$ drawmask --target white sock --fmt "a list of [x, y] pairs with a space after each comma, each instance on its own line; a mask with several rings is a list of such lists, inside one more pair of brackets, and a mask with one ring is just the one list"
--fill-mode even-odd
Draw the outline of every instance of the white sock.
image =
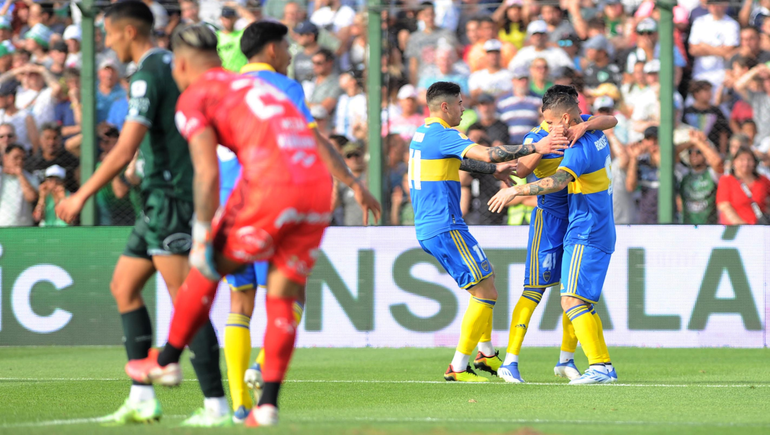
[[451, 364], [453, 372], [461, 372], [465, 371], [469, 363], [470, 355], [466, 355], [458, 351], [456, 351]]
[[515, 355], [510, 353], [506, 353], [505, 359], [503, 365], [508, 365], [515, 362], [517, 363], [518, 361], [518, 355]]
[[217, 397], [213, 398], [204, 398], [204, 408], [213, 415], [222, 416], [230, 413], [230, 408], [228, 403], [225, 397]]
[[609, 363], [604, 363], [605, 366], [608, 372], [612, 371], [613, 370], [613, 366], [611, 362], [607, 362]]
[[132, 385], [130, 391], [129, 396], [129, 400], [133, 403], [139, 403], [155, 399], [154, 389], [152, 385]]
[[561, 351], [560, 354], [559, 362], [562, 363], [566, 363], [570, 360], [574, 359], [574, 352], [569, 352]]
[[478, 345], [478, 350], [485, 356], [490, 357], [495, 355], [495, 351], [494, 347], [491, 342], [492, 341], [488, 341], [486, 342], [479, 342]]
[[589, 366], [592, 369], [600, 372], [606, 374], [608, 374], [608, 371], [604, 364], [593, 364]]

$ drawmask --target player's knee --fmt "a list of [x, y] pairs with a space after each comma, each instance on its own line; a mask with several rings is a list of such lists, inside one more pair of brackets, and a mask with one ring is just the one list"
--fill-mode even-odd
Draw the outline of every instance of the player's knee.
[[488, 299], [497, 300], [498, 296], [498, 293], [494, 284], [494, 281], [491, 277], [484, 280], [478, 285], [474, 288], [472, 292], [473, 296], [484, 299]]
[[130, 286], [126, 285], [125, 281], [113, 279], [110, 284], [110, 291], [117, 304], [119, 311], [123, 312], [130, 308], [131, 306], [141, 302], [141, 294], [137, 292]]
[[570, 309], [574, 307], [582, 304], [586, 304], [586, 302], [577, 298], [576, 298], [569, 296], [564, 296], [562, 297], [561, 298], [561, 304], [562, 308], [565, 312]]
[[250, 317], [253, 313], [255, 292], [254, 290], [246, 290], [248, 291], [231, 292], [231, 304], [230, 313], [242, 314]]

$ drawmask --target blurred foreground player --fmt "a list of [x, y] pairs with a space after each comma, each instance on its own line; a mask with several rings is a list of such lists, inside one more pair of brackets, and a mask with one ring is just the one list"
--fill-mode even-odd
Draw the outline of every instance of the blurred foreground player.
[[[314, 264], [317, 251], [330, 217], [332, 181], [320, 154], [314, 137], [302, 115], [281, 91], [261, 80], [235, 75], [223, 69], [216, 50], [217, 38], [206, 25], [193, 25], [178, 30], [172, 38], [175, 57], [173, 75], [182, 93], [177, 106], [176, 121], [180, 132], [189, 141], [194, 168], [194, 198], [196, 217], [193, 227], [193, 245], [190, 255], [191, 271], [180, 290], [176, 302], [167, 345], [159, 355], [155, 350], [144, 360], [128, 362], [126, 372], [135, 380], [172, 385], [181, 383], [181, 372], [178, 362], [184, 348], [207, 317], [221, 277], [255, 261], [269, 261], [266, 302], [267, 322], [264, 344], [266, 356], [262, 373], [265, 383], [259, 405], [247, 416], [246, 425], [274, 425], [278, 422], [277, 405], [278, 393], [293, 352], [297, 325], [292, 308]], [[243, 164], [241, 177], [224, 209], [217, 214], [219, 179], [216, 151], [218, 142], [232, 150]]]

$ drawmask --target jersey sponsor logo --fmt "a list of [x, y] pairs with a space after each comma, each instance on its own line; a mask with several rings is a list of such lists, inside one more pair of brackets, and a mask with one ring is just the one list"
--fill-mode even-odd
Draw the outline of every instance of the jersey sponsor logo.
[[147, 89], [147, 85], [146, 81], [142, 80], [137, 80], [131, 84], [130, 93], [131, 97], [134, 98], [143, 97], [146, 93]]
[[294, 223], [323, 224], [328, 224], [331, 220], [331, 212], [321, 213], [317, 213], [313, 212], [305, 214], [306, 213], [299, 213], [295, 208], [287, 208], [277, 218], [273, 225], [277, 228], [280, 228], [287, 224]]
[[163, 249], [173, 254], [178, 254], [187, 252], [191, 249], [192, 243], [192, 238], [190, 234], [182, 233], [177, 233], [171, 235], [167, 237], [163, 240], [162, 245]]
[[315, 149], [317, 144], [316, 143], [315, 137], [297, 135], [295, 134], [280, 134], [277, 138], [277, 143], [279, 148], [284, 149]]
[[425, 135], [423, 132], [418, 132], [414, 134], [413, 141], [415, 142], [423, 142]]
[[468, 140], [468, 137], [464, 134], [462, 132], [458, 132], [458, 136], [459, 135], [461, 139], [466, 140]]
[[605, 136], [603, 134], [598, 140], [594, 142], [595, 147], [600, 151], [601, 150], [608, 146], [608, 142]]
[[314, 164], [316, 160], [316, 156], [312, 154], [307, 154], [303, 151], [299, 151], [292, 156], [291, 160], [293, 164], [298, 164], [306, 168], [310, 167]]
[[141, 113], [144, 113], [148, 111], [150, 104], [150, 100], [144, 96], [139, 98], [131, 98], [129, 101], [129, 113], [135, 116]]
[[198, 127], [200, 122], [195, 118], [188, 119], [183, 113], [178, 111], [175, 115], [175, 123], [180, 133], [184, 138], [189, 139], [189, 134], [193, 131]]
[[274, 254], [274, 248], [272, 236], [264, 230], [249, 226], [240, 228], [234, 236], [238, 239], [237, 245], [242, 249], [236, 249], [233, 253], [236, 259], [247, 262], [253, 262], [267, 259]]

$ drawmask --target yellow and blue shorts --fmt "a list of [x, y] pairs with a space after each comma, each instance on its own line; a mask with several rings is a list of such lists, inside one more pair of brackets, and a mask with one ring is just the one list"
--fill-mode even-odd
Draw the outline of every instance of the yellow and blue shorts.
[[492, 275], [493, 271], [490, 262], [474, 237], [466, 230], [451, 230], [419, 242], [424, 251], [433, 256], [452, 277], [461, 288], [466, 289], [470, 288]]
[[562, 274], [563, 241], [568, 225], [568, 220], [559, 218], [539, 208], [535, 208], [532, 212], [530, 223], [524, 282], [524, 288], [546, 288], [559, 284]]
[[225, 281], [232, 291], [245, 291], [255, 289], [260, 286], [265, 288], [267, 281], [268, 262], [254, 262], [256, 263], [246, 265], [243, 269], [235, 273], [225, 277]]
[[564, 255], [562, 265], [562, 274], [565, 278], [562, 283], [561, 290], [561, 296], [567, 296], [574, 297], [593, 304], [598, 303], [609, 266], [611, 254], [591, 246], [575, 244], [564, 246]]

